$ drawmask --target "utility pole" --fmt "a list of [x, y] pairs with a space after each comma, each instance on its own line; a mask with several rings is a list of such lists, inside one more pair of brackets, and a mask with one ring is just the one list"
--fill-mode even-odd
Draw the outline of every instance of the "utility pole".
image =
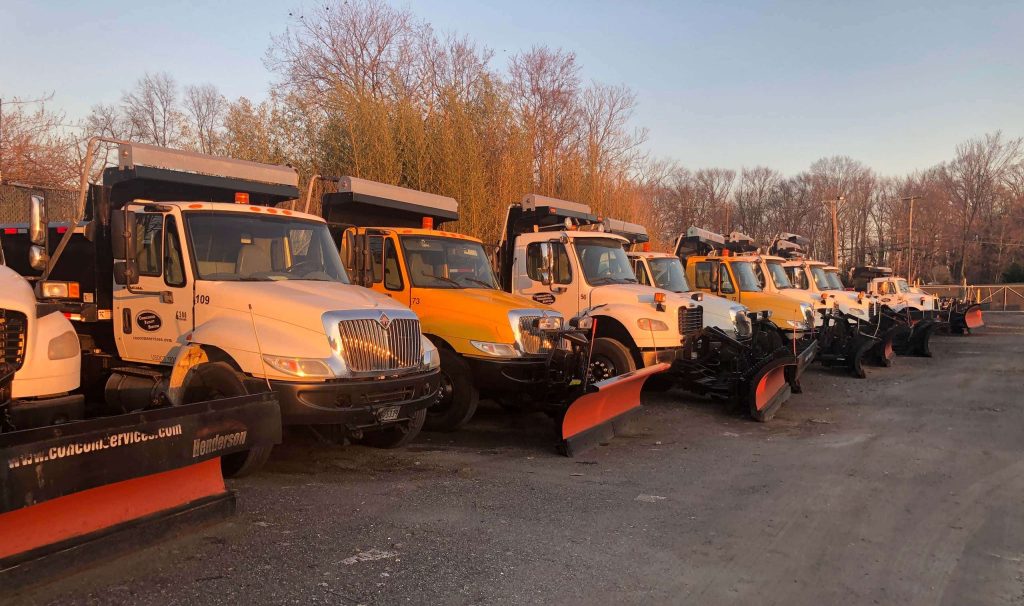
[[919, 195], [908, 196], [901, 198], [901, 201], [909, 201], [908, 232], [908, 260], [907, 279], [908, 283], [913, 284], [913, 222], [914, 200], [924, 198]]
[[839, 268], [839, 245], [838, 222], [838, 205], [846, 200], [844, 196], [836, 196], [835, 198], [827, 200], [830, 205], [831, 218], [832, 224], [832, 265]]

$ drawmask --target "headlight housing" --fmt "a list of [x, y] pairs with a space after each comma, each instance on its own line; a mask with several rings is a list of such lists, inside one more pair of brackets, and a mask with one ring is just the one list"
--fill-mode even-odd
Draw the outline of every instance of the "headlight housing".
[[475, 348], [486, 355], [494, 357], [512, 358], [521, 356], [519, 351], [513, 344], [487, 342], [471, 340], [470, 343]]
[[659, 332], [668, 330], [668, 325], [661, 320], [649, 318], [639, 318], [637, 321], [637, 325], [640, 330], [647, 331], [652, 331]]
[[315, 378], [319, 379], [334, 378], [334, 373], [324, 360], [313, 358], [301, 358], [263, 354], [262, 359], [267, 365], [283, 374], [299, 378]]
[[563, 324], [563, 318], [560, 316], [543, 316], [535, 320], [535, 326], [538, 330], [545, 331], [556, 331], [561, 329]]
[[802, 314], [805, 322], [807, 329], [813, 329], [815, 323], [814, 310], [813, 306], [807, 303], [801, 303], [800, 305]]
[[732, 320], [733, 326], [738, 338], [746, 338], [752, 336], [752, 322], [747, 312], [747, 309], [743, 307], [730, 308], [730, 315]]
[[81, 351], [79, 340], [76, 333], [70, 330], [50, 340], [47, 350], [47, 356], [49, 360], [59, 360], [71, 358], [79, 355]]
[[427, 338], [421, 335], [421, 346], [423, 352], [421, 362], [421, 366], [429, 370], [440, 368], [440, 356], [437, 347]]

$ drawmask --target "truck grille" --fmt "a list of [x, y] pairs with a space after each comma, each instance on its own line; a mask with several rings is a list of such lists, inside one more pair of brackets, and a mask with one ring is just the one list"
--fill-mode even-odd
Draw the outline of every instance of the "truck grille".
[[0, 309], [0, 356], [0, 362], [11, 366], [15, 372], [23, 366], [26, 343], [27, 319], [26, 315], [15, 311]]
[[343, 320], [339, 322], [339, 331], [346, 360], [351, 370], [357, 372], [378, 372], [408, 369], [419, 365], [422, 356], [419, 320], [414, 319], [401, 318], [390, 320], [386, 327], [376, 319], [363, 319]]
[[678, 320], [679, 334], [683, 335], [696, 333], [701, 331], [703, 327], [703, 308], [700, 306], [688, 307], [680, 307], [678, 312], [679, 316]]
[[535, 354], [550, 351], [553, 346], [551, 339], [545, 338], [541, 332], [534, 329], [532, 325], [533, 321], [543, 316], [537, 315], [533, 316], [522, 316], [519, 320], [520, 344], [524, 353], [531, 354]]

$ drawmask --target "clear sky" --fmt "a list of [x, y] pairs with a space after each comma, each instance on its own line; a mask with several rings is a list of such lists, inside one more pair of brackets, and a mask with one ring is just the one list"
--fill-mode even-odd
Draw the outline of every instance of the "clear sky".
[[[649, 149], [656, 155], [675, 158], [688, 167], [768, 165], [788, 173], [798, 172], [820, 157], [844, 153], [886, 174], [900, 174], [948, 159], [959, 141], [1001, 128], [1009, 136], [1024, 136], [1024, 1], [785, 0], [777, 2], [737, 2], [719, 1], [655, 2], [528, 0], [415, 1], [406, 5], [440, 30], [462, 33], [495, 50], [495, 66], [502, 67], [507, 56], [537, 43], [576, 51], [586, 78], [628, 85], [639, 94], [635, 124], [650, 129]], [[310, 3], [266, 0], [89, 0], [0, 0], [0, 97], [31, 96], [50, 91], [71, 120], [83, 116], [95, 102], [113, 103], [144, 71], [168, 71], [182, 84], [213, 82], [229, 97], [261, 98], [273, 79], [262, 63], [271, 35], [285, 30], [289, 12]]]

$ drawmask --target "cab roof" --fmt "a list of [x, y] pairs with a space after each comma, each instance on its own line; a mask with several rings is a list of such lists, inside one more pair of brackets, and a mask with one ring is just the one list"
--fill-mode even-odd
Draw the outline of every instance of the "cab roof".
[[318, 222], [323, 223], [324, 221], [321, 217], [289, 209], [266, 206], [236, 203], [183, 201], [156, 201], [145, 199], [136, 199], [130, 202], [134, 204], [160, 206], [171, 206], [179, 208], [182, 212], [199, 212], [203, 211], [214, 212], [232, 212], [248, 214], [257, 214], [273, 216], [281, 216]]

